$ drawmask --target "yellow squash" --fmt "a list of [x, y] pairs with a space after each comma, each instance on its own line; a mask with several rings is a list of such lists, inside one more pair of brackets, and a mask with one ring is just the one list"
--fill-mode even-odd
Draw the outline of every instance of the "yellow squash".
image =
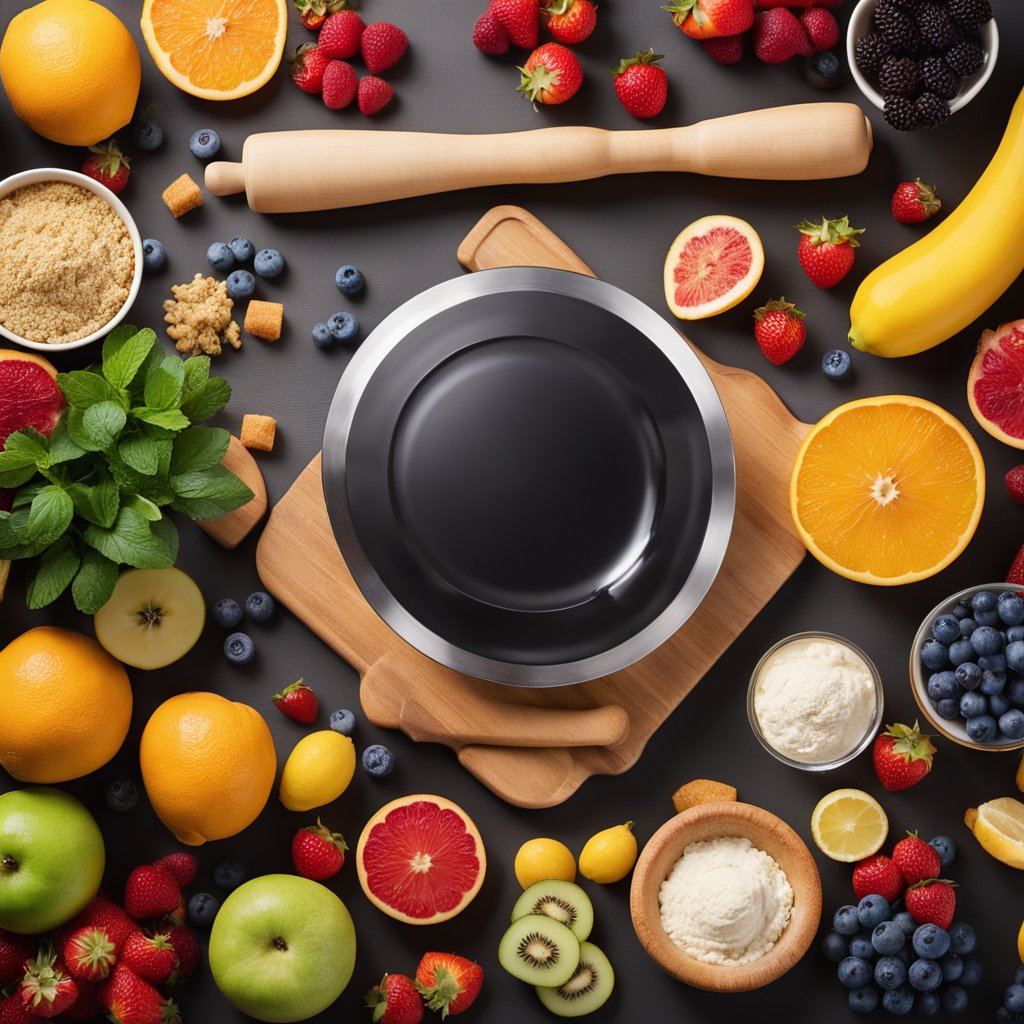
[[965, 199], [926, 236], [879, 266], [861, 283], [851, 304], [849, 341], [856, 348], [884, 358], [917, 354], [953, 336], [983, 314], [1024, 270], [1024, 90], [1012, 109], [1006, 132], [990, 164]]

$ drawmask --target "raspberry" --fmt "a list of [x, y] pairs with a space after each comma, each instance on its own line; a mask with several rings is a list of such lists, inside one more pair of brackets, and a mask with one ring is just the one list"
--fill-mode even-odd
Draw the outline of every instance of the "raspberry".
[[953, 21], [964, 28], [975, 28], [989, 21], [993, 16], [989, 0], [947, 0], [947, 10]]
[[939, 56], [929, 56], [920, 63], [920, 78], [925, 89], [936, 94], [941, 98], [948, 100], [955, 96], [960, 86], [960, 79]]
[[930, 92], [924, 92], [917, 99], [915, 103], [918, 120], [921, 125], [930, 128], [937, 127], [946, 121], [950, 115], [948, 102], [935, 94]]
[[984, 64], [984, 52], [979, 43], [970, 40], [966, 40], [956, 44], [947, 51], [944, 58], [947, 64], [955, 74], [965, 77], [975, 74]]
[[871, 32], [856, 41], [855, 48], [855, 59], [858, 69], [867, 74], [873, 74], [878, 71], [884, 58], [890, 54], [890, 49], [888, 44], [879, 32]]
[[954, 41], [955, 31], [953, 23], [944, 7], [936, 3], [925, 3], [916, 12], [917, 25], [923, 39], [930, 45], [940, 50], [946, 48]]
[[879, 85], [884, 96], [912, 96], [917, 89], [920, 80], [919, 65], [913, 58], [890, 56], [883, 61], [878, 75]]
[[890, 96], [885, 98], [883, 111], [885, 119], [889, 125], [898, 130], [905, 131], [915, 128], [918, 123], [918, 115], [916, 106], [914, 101], [906, 97], [896, 96]]

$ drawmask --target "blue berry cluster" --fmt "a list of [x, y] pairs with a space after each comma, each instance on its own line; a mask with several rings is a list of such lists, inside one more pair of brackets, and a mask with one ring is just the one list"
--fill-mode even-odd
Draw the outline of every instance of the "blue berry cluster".
[[[327, 321], [317, 323], [313, 328], [311, 334], [313, 342], [318, 348], [325, 349], [332, 347], [335, 342], [350, 343], [357, 337], [360, 325], [357, 317], [351, 312], [341, 311], [330, 317]], [[341, 293], [349, 297], [357, 295], [365, 289], [365, 279], [361, 270], [353, 264], [345, 264], [338, 268], [335, 277], [337, 287]]]
[[1002, 1005], [997, 1009], [995, 1019], [997, 1024], [1024, 1024], [1024, 965], [1016, 970], [1013, 983], [1004, 992]]
[[1008, 590], [1003, 592], [981, 591], [936, 618], [920, 652], [921, 663], [930, 673], [927, 682], [928, 697], [937, 714], [947, 720], [965, 719], [966, 733], [976, 743], [1024, 739], [1024, 601], [1017, 592]]
[[[248, 634], [241, 632], [233, 632], [225, 639], [224, 652], [230, 663], [240, 666], [246, 665], [254, 659], [256, 651], [254, 642]], [[272, 597], [265, 592], [259, 591], [249, 595], [245, 602], [245, 612], [254, 622], [266, 622], [274, 615], [275, 603]], [[213, 606], [212, 615], [217, 624], [226, 629], [233, 629], [241, 622], [243, 614], [242, 607], [233, 598], [222, 598]]]
[[256, 251], [254, 244], [244, 236], [236, 236], [227, 243], [214, 241], [208, 248], [207, 258], [211, 267], [218, 272], [227, 273], [226, 286], [228, 296], [234, 301], [242, 301], [251, 297], [255, 290], [256, 281], [254, 273], [239, 266], [251, 262], [256, 275], [266, 278], [278, 277], [283, 271], [285, 266], [284, 258], [278, 250], [267, 248]]

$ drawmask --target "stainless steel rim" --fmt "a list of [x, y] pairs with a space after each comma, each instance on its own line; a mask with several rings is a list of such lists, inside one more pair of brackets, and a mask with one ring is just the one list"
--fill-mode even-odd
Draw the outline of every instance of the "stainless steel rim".
[[[409, 300], [382, 321], [357, 350], [341, 378], [327, 418], [323, 444], [322, 479], [326, 502], [337, 542], [353, 578], [373, 609], [400, 637], [437, 662], [467, 675], [513, 685], [540, 687], [573, 684], [617, 672], [645, 656], [674, 634], [697, 608], [717, 575], [727, 548], [735, 508], [735, 468], [730, 431], [722, 403], [704, 367], [677, 332], [640, 300], [612, 285], [584, 275], [554, 269], [517, 267], [483, 271], [444, 282]], [[711, 505], [702, 545], [689, 577], [666, 608], [640, 632], [614, 647], [583, 659], [545, 666], [493, 659], [464, 650], [428, 628], [406, 610], [380, 579], [361, 545], [350, 514], [345, 485], [346, 456], [349, 433], [366, 386], [386, 356], [414, 329], [443, 311], [484, 295], [512, 291], [540, 291], [570, 296], [605, 309], [634, 326], [659, 348], [687, 384], [700, 414], [707, 437], [712, 467]]]

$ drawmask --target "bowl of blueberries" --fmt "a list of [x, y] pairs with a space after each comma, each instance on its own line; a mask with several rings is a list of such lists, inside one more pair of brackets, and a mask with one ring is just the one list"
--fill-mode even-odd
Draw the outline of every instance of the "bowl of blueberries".
[[1024, 592], [1003, 582], [967, 588], [941, 602], [925, 618], [915, 636], [910, 656], [910, 675], [914, 696], [924, 716], [941, 734], [960, 745], [979, 750], [1011, 750], [1024, 748]]

